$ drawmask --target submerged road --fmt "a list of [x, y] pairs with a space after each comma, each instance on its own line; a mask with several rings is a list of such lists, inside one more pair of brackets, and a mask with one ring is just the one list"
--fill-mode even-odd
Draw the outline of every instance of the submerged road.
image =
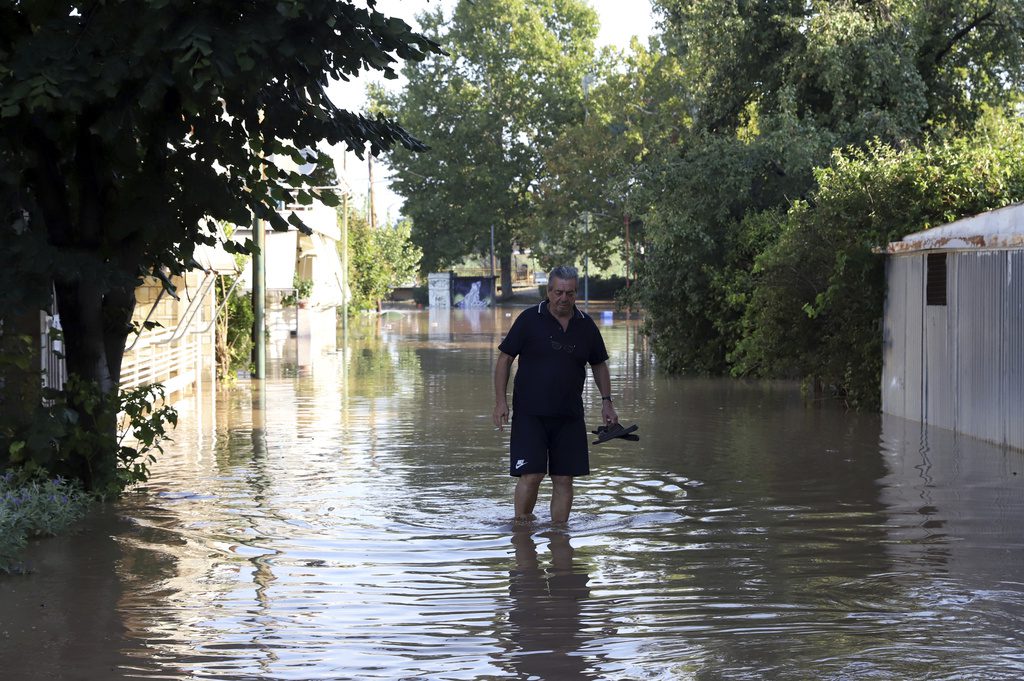
[[[538, 524], [516, 532], [510, 523], [512, 482], [506, 472], [507, 435], [493, 430], [491, 373], [497, 345], [515, 310], [391, 313], [351, 333], [346, 349], [320, 359], [309, 376], [281, 366], [260, 390], [244, 384], [181, 405], [181, 424], [145, 489], [94, 513], [74, 535], [39, 542], [28, 552], [33, 574], [0, 578], [0, 668], [3, 679], [538, 679], [1018, 679], [1024, 671], [1024, 455], [901, 420], [806, 405], [793, 384], [661, 377], [634, 320], [599, 318], [609, 347], [616, 405], [624, 423], [640, 423], [639, 443], [616, 441], [592, 448], [593, 475], [581, 481], [568, 531], [546, 523], [547, 484], [542, 488]], [[599, 399], [591, 391], [584, 399], [597, 417]]]

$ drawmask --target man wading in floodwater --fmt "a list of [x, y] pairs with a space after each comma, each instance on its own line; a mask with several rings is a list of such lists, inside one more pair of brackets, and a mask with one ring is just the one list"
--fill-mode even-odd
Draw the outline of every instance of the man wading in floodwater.
[[496, 400], [493, 416], [494, 425], [501, 430], [509, 420], [506, 392], [512, 363], [518, 356], [519, 364], [514, 384], [510, 447], [510, 474], [518, 478], [514, 500], [516, 522], [534, 520], [533, 512], [542, 480], [548, 472], [552, 478], [551, 518], [553, 523], [566, 523], [573, 500], [573, 477], [589, 474], [588, 440], [582, 396], [586, 373], [585, 366], [589, 363], [602, 399], [602, 418], [605, 425], [618, 424], [618, 417], [612, 403], [607, 351], [598, 327], [591, 318], [575, 307], [578, 273], [574, 267], [560, 266], [549, 272], [547, 300], [522, 311], [499, 346], [500, 351], [494, 373]]

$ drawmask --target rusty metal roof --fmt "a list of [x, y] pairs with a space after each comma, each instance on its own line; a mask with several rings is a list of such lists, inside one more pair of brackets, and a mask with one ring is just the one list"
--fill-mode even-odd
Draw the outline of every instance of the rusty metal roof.
[[901, 241], [889, 243], [882, 252], [890, 254], [903, 254], [931, 250], [989, 250], [1020, 249], [1024, 248], [1024, 204], [1018, 203], [940, 226], [905, 236]]

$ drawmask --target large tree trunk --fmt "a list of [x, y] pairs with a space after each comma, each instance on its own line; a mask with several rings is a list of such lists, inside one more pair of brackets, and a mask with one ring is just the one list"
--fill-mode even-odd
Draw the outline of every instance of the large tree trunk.
[[512, 254], [510, 249], [508, 252], [502, 252], [499, 257], [500, 265], [500, 284], [502, 293], [501, 300], [507, 300], [511, 298], [513, 294], [512, 273]]
[[104, 321], [104, 346], [106, 361], [114, 390], [119, 387], [127, 337], [132, 331], [132, 320], [136, 304], [135, 287], [126, 285], [109, 290], [104, 297], [103, 309]]
[[103, 341], [102, 322], [102, 295], [96, 285], [90, 281], [60, 282], [55, 285], [65, 339], [65, 356], [69, 374], [96, 381], [104, 391], [109, 390], [112, 384]]
[[132, 330], [131, 321], [135, 306], [134, 290], [128, 286], [117, 287], [104, 293], [94, 283], [83, 281], [56, 284], [58, 307], [61, 316], [68, 373], [96, 382], [103, 393], [110, 393], [119, 387], [126, 338]]
[[[103, 436], [101, 441], [111, 444], [102, 451], [79, 453], [81, 460], [68, 461], [88, 490], [106, 487], [116, 474], [117, 462], [116, 440], [117, 436], [116, 403], [125, 344], [135, 303], [134, 291], [120, 287], [104, 293], [96, 282], [89, 280], [57, 282], [55, 286], [64, 339], [64, 349], [69, 381], [78, 379], [97, 384], [100, 396], [68, 390], [68, 406], [77, 412], [79, 427]], [[105, 405], [99, 409], [78, 401], [97, 398]]]

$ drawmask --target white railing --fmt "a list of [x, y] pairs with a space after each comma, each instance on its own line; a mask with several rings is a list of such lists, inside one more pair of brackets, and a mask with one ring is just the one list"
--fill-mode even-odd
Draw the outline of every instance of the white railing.
[[181, 391], [189, 391], [203, 380], [204, 371], [212, 373], [213, 364], [214, 330], [213, 319], [215, 307], [212, 295], [216, 274], [206, 273], [194, 295], [187, 305], [175, 305], [173, 313], [157, 320], [164, 326], [149, 330], [145, 330], [129, 344], [123, 360], [120, 384], [122, 388], [138, 387], [155, 383], [163, 384], [168, 396]]
[[136, 387], [156, 383], [163, 383], [169, 394], [186, 387], [196, 381], [196, 346], [192, 343], [186, 341], [167, 345], [148, 345], [140, 350], [126, 354], [123, 364], [120, 384], [122, 388]]

